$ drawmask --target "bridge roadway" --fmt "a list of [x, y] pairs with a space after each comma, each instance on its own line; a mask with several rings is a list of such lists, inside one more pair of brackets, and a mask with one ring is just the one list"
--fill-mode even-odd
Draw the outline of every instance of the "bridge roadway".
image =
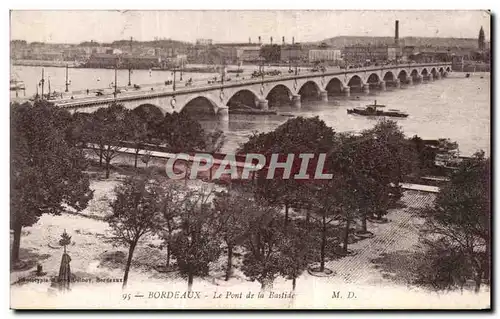
[[243, 91], [250, 92], [254, 98], [255, 104], [250, 106], [264, 110], [268, 109], [268, 97], [279, 92], [278, 87], [287, 91], [288, 98], [293, 106], [300, 107], [302, 94], [308, 94], [306, 87], [324, 101], [328, 101], [328, 93], [343, 93], [349, 96], [351, 89], [362, 90], [368, 93], [371, 87], [385, 90], [387, 85], [400, 87], [401, 83], [410, 84], [414, 82], [431, 81], [445, 77], [451, 70], [451, 63], [426, 63], [422, 64], [404, 64], [343, 70], [319, 72], [302, 72], [296, 75], [267, 76], [249, 79], [239, 79], [235, 77], [230, 81], [223, 83], [205, 84], [195, 80], [193, 86], [178, 86], [176, 91], [166, 89], [155, 91], [129, 91], [114, 95], [76, 97], [72, 99], [64, 99], [54, 100], [55, 104], [71, 111], [86, 112], [91, 112], [114, 102], [123, 104], [126, 108], [131, 109], [144, 105], [153, 105], [157, 107], [164, 113], [178, 112], [195, 99], [200, 98], [208, 101], [215, 113], [225, 120], [228, 116], [228, 104], [232, 97]]

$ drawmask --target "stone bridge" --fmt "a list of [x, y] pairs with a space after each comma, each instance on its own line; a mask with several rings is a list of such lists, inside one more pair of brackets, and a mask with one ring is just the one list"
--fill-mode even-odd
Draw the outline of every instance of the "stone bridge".
[[303, 98], [314, 98], [327, 101], [329, 94], [344, 94], [349, 95], [351, 91], [360, 91], [369, 92], [373, 87], [384, 91], [387, 86], [400, 87], [401, 83], [410, 84], [415, 82], [430, 81], [444, 77], [451, 71], [451, 63], [427, 63], [425, 64], [403, 64], [369, 68], [303, 73], [279, 76], [269, 76], [194, 87], [184, 87], [175, 91], [139, 92], [120, 94], [116, 97], [106, 96], [57, 101], [55, 104], [71, 111], [86, 112], [91, 112], [115, 102], [122, 104], [129, 109], [133, 109], [143, 106], [155, 106], [165, 113], [179, 112], [185, 108], [190, 109], [197, 112], [200, 105], [222, 118], [227, 119], [229, 106], [239, 103], [258, 109], [267, 110], [269, 106], [281, 102], [290, 103], [296, 107], [300, 107]]

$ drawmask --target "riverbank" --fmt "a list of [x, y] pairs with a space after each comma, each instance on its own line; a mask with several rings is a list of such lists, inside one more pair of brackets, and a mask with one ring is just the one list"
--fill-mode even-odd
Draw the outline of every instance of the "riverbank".
[[79, 62], [71, 61], [58, 61], [36, 60], [14, 60], [13, 59], [12, 64], [16, 66], [22, 66], [43, 67], [65, 67], [67, 66], [71, 68], [76, 68], [81, 67]]
[[[87, 66], [83, 62], [67, 61], [59, 61], [37, 60], [13, 60], [11, 65], [18, 66], [41, 67], [60, 67], [62, 68], [68, 66], [69, 68], [90, 69], [114, 69], [112, 68], [99, 68]], [[219, 66], [214, 66], [210, 65], [204, 66], [190, 66], [188, 65], [183, 67], [182, 71], [186, 73], [217, 73], [221, 71]], [[147, 67], [133, 67], [132, 70], [142, 70], [165, 71], [171, 71], [176, 68], [170, 67], [155, 67], [151, 68]], [[119, 66], [118, 69], [123, 70], [128, 70], [128, 66]]]

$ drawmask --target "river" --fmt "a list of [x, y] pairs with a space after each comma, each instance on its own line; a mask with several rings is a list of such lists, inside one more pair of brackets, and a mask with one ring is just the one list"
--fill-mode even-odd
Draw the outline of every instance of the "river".
[[[318, 116], [338, 132], [351, 131], [356, 132], [373, 127], [377, 120], [373, 118], [347, 114], [347, 108], [366, 105], [376, 99], [378, 104], [384, 104], [391, 108], [403, 110], [411, 114], [408, 118], [396, 120], [408, 136], [418, 135], [425, 139], [448, 138], [459, 143], [460, 153], [466, 156], [471, 155], [478, 150], [483, 150], [490, 155], [490, 73], [474, 73], [467, 79], [463, 73], [454, 72], [447, 78], [426, 83], [407, 86], [403, 85], [401, 89], [389, 88], [384, 92], [372, 89], [368, 95], [364, 93], [354, 94], [350, 97], [330, 96], [328, 102], [314, 101], [303, 101], [301, 109], [295, 109], [289, 106], [280, 106], [278, 112], [299, 116]], [[226, 133], [226, 142], [223, 148], [223, 152], [234, 152], [240, 143], [244, 143], [252, 133], [272, 130], [289, 118], [281, 115], [258, 116], [248, 115], [230, 115], [229, 123], [225, 125], [215, 119], [202, 120], [202, 125], [209, 130], [220, 126]], [[108, 87], [114, 80], [114, 70], [98, 69], [79, 69], [69, 68], [71, 84], [70, 90], [98, 89]], [[41, 67], [12, 66], [12, 73], [19, 79], [25, 82], [27, 96], [32, 96], [36, 91], [36, 85], [41, 78]], [[170, 71], [133, 70], [132, 83], [147, 84], [160, 84], [173, 78]], [[65, 88], [65, 68], [45, 67], [45, 79], [51, 78], [51, 91], [63, 92]], [[126, 85], [128, 81], [128, 70], [117, 70], [118, 85]], [[199, 73], [186, 73], [183, 78], [204, 79], [212, 78], [215, 74]], [[250, 66], [245, 71], [250, 72], [254, 68]]]

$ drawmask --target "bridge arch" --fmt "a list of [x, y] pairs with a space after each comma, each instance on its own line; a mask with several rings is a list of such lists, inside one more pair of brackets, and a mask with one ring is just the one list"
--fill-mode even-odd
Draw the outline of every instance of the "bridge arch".
[[229, 107], [237, 107], [237, 106], [242, 104], [250, 107], [255, 108], [256, 104], [256, 100], [258, 99], [258, 95], [251, 89], [250, 88], [247, 88], [236, 91], [234, 94], [231, 95], [226, 104]]
[[440, 67], [438, 71], [441, 75], [442, 74], [444, 73], [444, 68], [442, 67]]
[[388, 81], [390, 82], [395, 80], [395, 76], [393, 72], [391, 71], [386, 71], [383, 75], [383, 79], [384, 81]]
[[421, 71], [421, 75], [426, 76], [430, 73], [428, 71], [427, 68], [423, 68]]
[[436, 68], [432, 68], [430, 72], [434, 77], [436, 76], [437, 72]]
[[289, 104], [292, 96], [293, 95], [292, 91], [287, 85], [283, 84], [277, 84], [270, 89], [265, 98], [269, 101], [268, 102], [269, 107], [273, 107], [278, 106], [285, 104]]
[[400, 71], [397, 77], [401, 82], [406, 82], [408, 78], [408, 74], [406, 70], [404, 70], [404, 69]]
[[312, 97], [317, 98], [317, 96], [319, 96], [321, 89], [319, 85], [314, 81], [312, 80], [308, 80], [310, 81], [307, 81], [303, 84], [302, 85], [298, 91], [298, 94], [302, 96], [301, 97], [302, 100], [312, 98]]
[[357, 75], [353, 75], [348, 81], [347, 84], [350, 88], [352, 93], [353, 89], [359, 90], [362, 90], [363, 85], [363, 81], [361, 77]]
[[446, 68], [446, 72], [450, 72], [451, 70], [451, 68], [449, 66]]
[[366, 81], [367, 83], [372, 84], [377, 84], [381, 81], [380, 76], [376, 73], [371, 73], [368, 77]]
[[334, 78], [330, 79], [326, 86], [325, 90], [330, 94], [335, 94], [343, 92], [344, 84], [338, 77], [332, 77]]
[[205, 115], [216, 115], [218, 109], [217, 105], [211, 98], [201, 95], [193, 98], [187, 101], [182, 108], [182, 112], [186, 112], [191, 115], [198, 117]]
[[147, 119], [145, 118], [150, 118], [163, 117], [165, 113], [160, 107], [154, 104], [150, 103], [144, 103], [139, 105], [133, 109], [131, 111], [142, 118]]

